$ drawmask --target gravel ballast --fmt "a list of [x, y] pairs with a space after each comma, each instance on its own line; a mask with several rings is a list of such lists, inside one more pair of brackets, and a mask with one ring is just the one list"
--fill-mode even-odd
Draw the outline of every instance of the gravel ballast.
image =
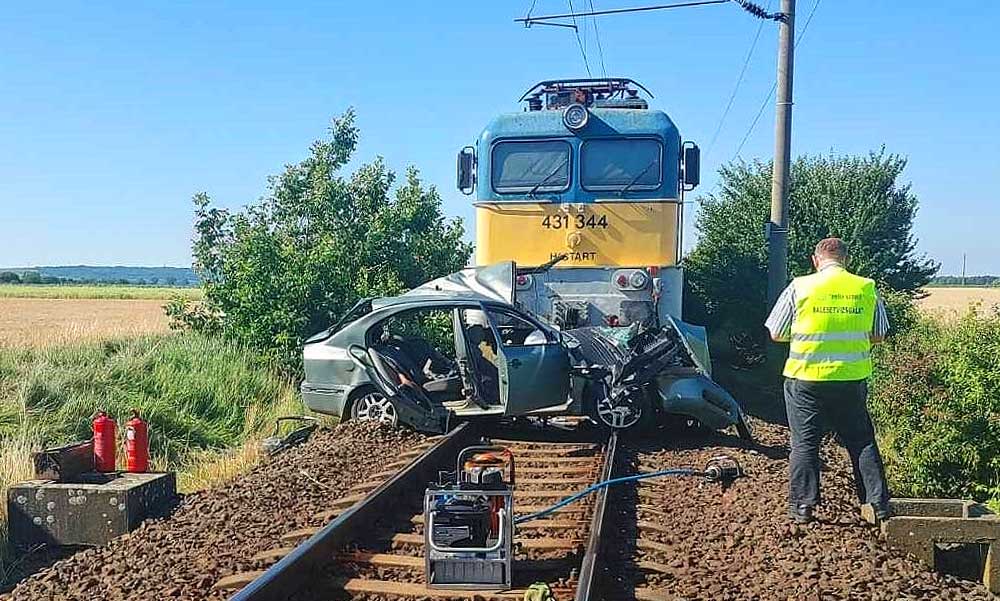
[[371, 424], [352, 422], [316, 432], [306, 444], [281, 453], [223, 487], [186, 496], [170, 518], [144, 523], [140, 528], [102, 548], [79, 552], [26, 579], [12, 591], [12, 601], [99, 599], [110, 601], [130, 599], [226, 599], [233, 591], [212, 591], [212, 585], [224, 576], [257, 568], [248, 560], [256, 553], [283, 546], [279, 538], [290, 531], [314, 525], [314, 515], [328, 509], [332, 501], [347, 494], [347, 490], [395, 459], [395, 455], [421, 442], [423, 437], [408, 431], [389, 429]]
[[[912, 557], [890, 550], [875, 528], [861, 520], [851, 477], [851, 468], [845, 451], [831, 441], [823, 447], [823, 501], [812, 524], [795, 526], [787, 515], [787, 429], [762, 423], [754, 432], [760, 444], [755, 447], [725, 436], [694, 433], [626, 442], [625, 461], [642, 472], [681, 466], [703, 467], [711, 458], [724, 453], [737, 458], [748, 474], [726, 488], [694, 478], [663, 478], [615, 491], [613, 530], [623, 532], [622, 542], [613, 549], [605, 566], [606, 600], [630, 599], [633, 586], [647, 587], [676, 601], [702, 599], [723, 601], [778, 600], [899, 600], [919, 599], [976, 601], [996, 599], [979, 584], [935, 573]], [[668, 567], [666, 574], [636, 569], [638, 559]], [[636, 523], [653, 524], [641, 530], [641, 538], [657, 544], [636, 549]]]

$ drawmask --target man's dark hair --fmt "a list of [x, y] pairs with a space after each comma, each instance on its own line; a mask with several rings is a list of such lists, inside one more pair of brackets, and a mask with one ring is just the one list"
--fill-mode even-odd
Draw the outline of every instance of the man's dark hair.
[[817, 258], [823, 257], [833, 259], [842, 262], [846, 260], [848, 256], [848, 248], [846, 244], [841, 238], [832, 237], [821, 240], [817, 244], [814, 253]]

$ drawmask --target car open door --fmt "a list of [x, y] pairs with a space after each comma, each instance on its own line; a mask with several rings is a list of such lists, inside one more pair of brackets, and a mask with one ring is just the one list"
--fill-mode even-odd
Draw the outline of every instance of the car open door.
[[388, 357], [373, 349], [367, 349], [353, 344], [349, 349], [349, 353], [356, 362], [367, 371], [371, 382], [375, 388], [391, 401], [393, 408], [398, 414], [399, 422], [407, 425], [421, 432], [436, 434], [444, 433], [448, 430], [450, 419], [450, 412], [432, 401], [420, 387], [412, 384], [404, 384], [403, 381], [409, 380], [403, 370]]
[[569, 359], [567, 351], [553, 333], [514, 309], [489, 306], [486, 310], [494, 335], [499, 342], [497, 350], [497, 369], [499, 373], [500, 401], [505, 406], [505, 415], [521, 415], [539, 409], [566, 404], [569, 393]]

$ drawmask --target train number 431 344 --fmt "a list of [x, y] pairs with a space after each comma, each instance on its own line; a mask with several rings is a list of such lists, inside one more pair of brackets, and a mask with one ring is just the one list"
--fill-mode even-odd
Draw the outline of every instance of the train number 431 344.
[[576, 229], [606, 229], [608, 225], [607, 215], [589, 215], [578, 214], [574, 215], [562, 214], [548, 215], [543, 218], [541, 225], [547, 229], [568, 229], [572, 227]]

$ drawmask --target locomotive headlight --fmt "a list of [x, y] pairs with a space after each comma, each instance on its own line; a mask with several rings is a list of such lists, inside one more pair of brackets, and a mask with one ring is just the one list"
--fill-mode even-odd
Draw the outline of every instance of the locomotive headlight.
[[568, 129], [576, 131], [585, 127], [589, 119], [589, 113], [583, 105], [574, 103], [570, 105], [564, 110], [563, 117], [563, 123]]
[[631, 275], [629, 279], [629, 283], [632, 287], [637, 289], [641, 289], [645, 287], [648, 281], [648, 276], [643, 271], [635, 270]]

